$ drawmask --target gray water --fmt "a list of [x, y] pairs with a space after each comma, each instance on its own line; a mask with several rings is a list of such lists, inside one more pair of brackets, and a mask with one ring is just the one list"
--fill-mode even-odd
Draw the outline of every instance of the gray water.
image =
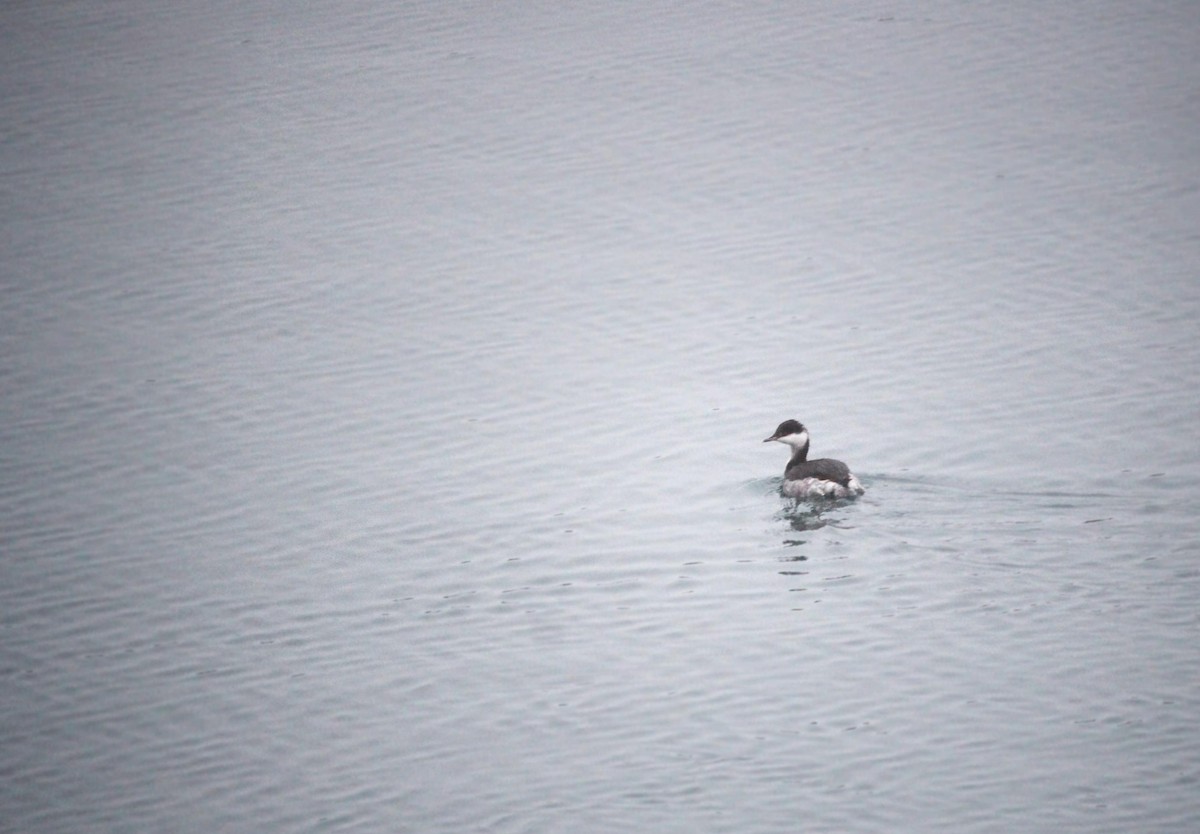
[[[641, 4], [131, 3], [10, 3], [0, 10], [0, 375], [0, 830], [16, 832], [1195, 832], [1200, 825], [1200, 47], [1200, 7], [1190, 3]], [[792, 509], [776, 493], [787, 450], [759, 442], [790, 416], [809, 425], [815, 455], [846, 459], [868, 488], [857, 503]]]

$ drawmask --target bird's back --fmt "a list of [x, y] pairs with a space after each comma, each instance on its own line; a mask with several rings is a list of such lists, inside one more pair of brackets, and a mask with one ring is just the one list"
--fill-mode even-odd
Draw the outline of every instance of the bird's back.
[[799, 462], [789, 466], [784, 474], [785, 481], [797, 481], [809, 478], [832, 481], [844, 486], [848, 486], [851, 474], [846, 464], [838, 460], [832, 459], [819, 459], [808, 461]]

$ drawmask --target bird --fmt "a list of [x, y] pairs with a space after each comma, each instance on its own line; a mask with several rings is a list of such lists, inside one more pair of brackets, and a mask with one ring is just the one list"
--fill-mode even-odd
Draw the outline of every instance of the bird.
[[792, 448], [792, 455], [786, 466], [781, 493], [798, 501], [815, 498], [852, 498], [864, 493], [864, 487], [843, 461], [828, 458], [812, 460], [807, 459], [810, 442], [809, 433], [805, 426], [795, 419], [789, 419], [779, 424], [773, 435], [762, 442], [781, 442]]

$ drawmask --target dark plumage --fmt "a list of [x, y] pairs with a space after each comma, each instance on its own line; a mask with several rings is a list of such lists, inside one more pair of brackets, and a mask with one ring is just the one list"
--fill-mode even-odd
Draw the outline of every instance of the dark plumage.
[[789, 461], [784, 474], [785, 481], [797, 481], [809, 478], [813, 478], [834, 482], [844, 487], [848, 487], [851, 474], [846, 464], [838, 460], [832, 459], [819, 459], [811, 461], [798, 460], [798, 454]]

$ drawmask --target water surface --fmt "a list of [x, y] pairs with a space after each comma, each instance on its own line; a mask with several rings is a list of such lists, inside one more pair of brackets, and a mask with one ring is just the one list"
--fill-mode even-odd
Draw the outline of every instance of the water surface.
[[[261, 4], [12, 6], [1, 13], [3, 292], [0, 314], [0, 829], [18, 831], [797, 831], [1193, 831], [1200, 816], [1198, 599], [1200, 208], [1199, 15], [1189, 4], [1001, 7], [933, 2], [891, 12], [866, 5], [714, 8], [578, 6], [311, 5], [282, 14]], [[793, 512], [776, 492], [786, 450], [759, 442], [788, 416], [809, 425], [815, 455], [846, 459], [869, 489], [859, 502]]]

